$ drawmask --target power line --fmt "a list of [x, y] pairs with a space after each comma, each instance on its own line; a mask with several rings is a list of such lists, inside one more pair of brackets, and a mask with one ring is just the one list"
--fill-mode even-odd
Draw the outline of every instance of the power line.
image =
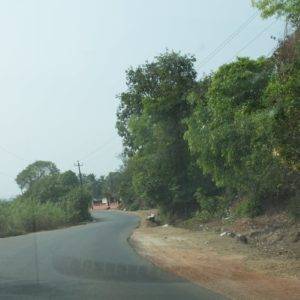
[[81, 188], [83, 184], [81, 169], [81, 166], [83, 166], [83, 164], [81, 164], [78, 160], [77, 163], [74, 165], [79, 168], [78, 169], [78, 170], [80, 182]]
[[259, 13], [255, 13], [252, 15], [243, 23], [231, 34], [222, 42], [220, 43], [218, 47], [211, 52], [208, 56], [206, 56], [200, 64], [200, 68], [207, 64], [212, 58], [213, 58], [224, 48], [237, 36], [256, 18], [258, 14]]
[[86, 160], [87, 159], [104, 148], [111, 143], [111, 142], [117, 138], [117, 136], [115, 136], [111, 138], [104, 143], [93, 150], [86, 155], [81, 158], [80, 161]]
[[17, 160], [25, 161], [25, 159], [14, 153], [8, 150], [2, 146], [0, 144], [0, 149], [4, 152], [8, 154], [9, 154], [15, 158], [19, 159]]
[[272, 22], [267, 26], [252, 39], [243, 47], [238, 51], [236, 53], [234, 57], [233, 56], [233, 60], [238, 54], [244, 50], [249, 46], [264, 33], [276, 22], [278, 21], [276, 20], [275, 20]]

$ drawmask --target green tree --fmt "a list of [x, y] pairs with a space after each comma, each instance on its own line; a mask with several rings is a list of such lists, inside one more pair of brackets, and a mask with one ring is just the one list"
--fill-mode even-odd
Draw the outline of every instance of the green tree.
[[299, 123], [300, 107], [300, 28], [298, 30], [281, 43], [279, 47], [276, 51], [274, 57], [276, 65], [276, 69], [268, 85], [264, 94], [263, 101], [266, 111], [271, 117], [271, 123], [275, 141], [274, 150], [280, 158], [283, 163], [291, 169], [299, 171], [300, 167], [299, 163], [300, 159], [299, 148], [300, 122]]
[[118, 201], [120, 197], [119, 194], [119, 187], [120, 185], [121, 173], [118, 171], [114, 172], [110, 172], [105, 178], [105, 180], [103, 186], [103, 193], [107, 198], [110, 201]]
[[64, 172], [59, 175], [59, 180], [62, 186], [67, 187], [65, 188], [71, 189], [77, 187], [79, 184], [79, 180], [77, 176], [73, 171], [69, 170], [69, 171]]
[[277, 158], [284, 171], [285, 179], [281, 186], [281, 192], [279, 195], [283, 201], [289, 201], [289, 206], [293, 215], [298, 217], [300, 214], [299, 208], [300, 176], [300, 155], [299, 151], [300, 131], [300, 121], [299, 117], [300, 113], [300, 34], [299, 29], [294, 33], [281, 43], [274, 56], [276, 65], [276, 69], [265, 91], [263, 99], [263, 103], [265, 107], [265, 114], [269, 116], [270, 130], [273, 136], [273, 153]]
[[83, 183], [84, 185], [91, 194], [94, 200], [95, 199], [99, 199], [103, 196], [104, 190], [104, 178], [103, 176], [98, 179], [96, 177], [94, 174], [89, 174], [87, 175], [83, 174], [82, 177]]
[[25, 193], [23, 197], [32, 197], [42, 203], [51, 202], [60, 202], [62, 199], [62, 197], [73, 189], [79, 186], [79, 181], [76, 175], [73, 171], [67, 171], [60, 174], [50, 174], [39, 179], [35, 181]]
[[276, 15], [277, 16], [281, 17], [282, 16], [286, 17], [294, 26], [299, 27], [300, 23], [300, 0], [252, 0], [252, 4], [256, 7], [261, 10], [263, 18], [264, 17], [265, 18]]
[[43, 177], [31, 184], [30, 188], [24, 193], [23, 197], [24, 199], [29, 198], [33, 198], [37, 200], [42, 203], [51, 202], [59, 202], [60, 198], [64, 195], [64, 190], [59, 180], [59, 174], [52, 174]]
[[19, 186], [21, 190], [31, 188], [32, 184], [44, 177], [51, 174], [58, 174], [59, 172], [58, 168], [56, 166], [53, 162], [47, 161], [37, 161], [29, 165], [22, 171], [17, 175], [16, 180], [16, 181]]
[[140, 201], [139, 197], [136, 193], [133, 186], [133, 179], [134, 173], [133, 162], [134, 161], [126, 159], [128, 160], [124, 160], [123, 165], [120, 169], [120, 171], [118, 190], [119, 199], [124, 206], [129, 208], [133, 205], [139, 206]]
[[197, 104], [194, 112], [187, 121], [188, 127], [185, 137], [188, 141], [191, 150], [197, 157], [197, 162], [204, 172], [211, 175], [218, 186], [233, 189], [244, 195], [261, 200], [266, 191], [275, 190], [280, 183], [284, 174], [280, 168], [277, 157], [273, 155], [273, 137], [270, 116], [265, 111], [262, 99], [265, 89], [268, 84], [273, 71], [273, 66], [270, 61], [262, 58], [255, 61], [247, 58], [240, 58], [236, 62], [221, 66], [219, 70], [213, 75], [207, 93], [198, 97], [193, 94], [191, 101]]
[[183, 138], [186, 127], [184, 120], [190, 113], [191, 108], [187, 100], [187, 96], [196, 85], [196, 72], [194, 68], [195, 57], [173, 52], [167, 52], [157, 57], [154, 61], [127, 71], [127, 82], [128, 90], [120, 95], [121, 103], [118, 113], [117, 127], [125, 148], [125, 155], [128, 159], [127, 163], [131, 166], [132, 174], [131, 179], [134, 193], [149, 204], [155, 203], [166, 213], [182, 214], [189, 207], [193, 207], [195, 203], [193, 196], [196, 190], [194, 183], [197, 176], [202, 173], [199, 169], [192, 171], [194, 164], [186, 142]]
[[62, 203], [62, 206], [66, 212], [66, 213], [68, 217], [68, 222], [75, 223], [88, 220], [91, 218], [89, 211], [90, 205], [91, 207], [92, 197], [90, 193], [87, 189], [83, 189], [79, 187], [72, 190], [66, 195], [65, 196]]

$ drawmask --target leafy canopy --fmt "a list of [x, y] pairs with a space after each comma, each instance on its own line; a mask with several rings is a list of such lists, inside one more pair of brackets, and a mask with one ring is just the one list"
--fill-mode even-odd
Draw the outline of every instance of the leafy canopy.
[[261, 10], [263, 18], [264, 17], [265, 18], [276, 15], [277, 16], [281, 17], [282, 16], [286, 17], [296, 28], [300, 25], [300, 0], [252, 0], [252, 4], [256, 7]]
[[155, 203], [164, 211], [182, 214], [187, 208], [191, 208], [195, 205], [194, 192], [204, 179], [202, 172], [197, 168], [189, 151], [187, 143], [183, 138], [186, 127], [184, 120], [190, 115], [191, 107], [187, 100], [190, 91], [196, 87], [196, 72], [194, 68], [195, 57], [174, 52], [167, 52], [155, 58], [153, 62], [149, 62], [136, 68], [127, 71], [127, 91], [120, 95], [121, 104], [118, 113], [117, 127], [125, 148], [124, 154], [126, 159], [125, 169], [130, 168], [124, 172], [129, 174], [131, 183], [124, 179], [121, 190], [125, 200], [130, 195], [138, 195], [136, 200], [141, 203], [145, 202], [150, 206]]
[[28, 189], [37, 181], [48, 175], [54, 174], [58, 174], [59, 172], [58, 168], [56, 166], [53, 162], [47, 161], [37, 161], [29, 165], [17, 175], [16, 180], [17, 183], [21, 189], [21, 190], [26, 189]]
[[269, 81], [272, 71], [272, 66], [266, 59], [253, 60], [246, 58], [240, 58], [236, 62], [222, 66], [212, 77], [207, 93], [203, 95], [192, 94], [190, 101], [196, 104], [195, 110], [187, 121], [188, 129], [185, 135], [191, 150], [197, 157], [197, 162], [204, 172], [211, 175], [218, 186], [232, 188], [241, 192], [257, 194], [264, 183], [274, 175], [269, 172], [272, 166], [277, 163], [272, 154], [272, 136], [268, 128], [270, 121], [268, 115], [265, 115], [262, 100], [263, 93]]

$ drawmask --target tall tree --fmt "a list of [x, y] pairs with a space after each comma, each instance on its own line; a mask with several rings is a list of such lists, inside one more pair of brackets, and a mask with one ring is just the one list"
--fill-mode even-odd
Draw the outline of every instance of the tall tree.
[[42, 203], [51, 202], [62, 202], [62, 197], [73, 189], [79, 187], [79, 181], [76, 175], [73, 171], [67, 171], [62, 173], [58, 174], [57, 173], [46, 175], [41, 178], [33, 183], [26, 191], [24, 195], [26, 197], [31, 197]]
[[32, 184], [44, 177], [51, 174], [58, 174], [59, 172], [58, 168], [56, 166], [53, 162], [49, 161], [37, 161], [29, 165], [17, 175], [16, 180], [17, 183], [21, 189], [21, 190], [31, 188]]
[[130, 163], [133, 169], [132, 184], [136, 193], [142, 198], [149, 202], [153, 201], [167, 212], [182, 213], [187, 206], [191, 206], [195, 189], [191, 186], [192, 178], [190, 169], [192, 161], [187, 144], [183, 138], [186, 127], [184, 120], [190, 113], [190, 106], [186, 100], [188, 94], [195, 87], [196, 72], [194, 68], [195, 57], [172, 52], [167, 52], [157, 57], [154, 61], [127, 71], [127, 82], [128, 90], [120, 95], [121, 103], [119, 110], [117, 126], [119, 133], [123, 138], [125, 149], [125, 154], [132, 162]]
[[273, 71], [273, 66], [271, 62], [262, 58], [255, 61], [247, 58], [240, 58], [236, 62], [222, 66], [212, 77], [207, 93], [195, 99], [197, 102], [196, 109], [188, 120], [188, 130], [185, 135], [191, 150], [197, 157], [198, 164], [206, 173], [211, 174], [218, 186], [231, 188], [245, 195], [258, 198], [267, 190], [276, 189], [276, 184], [279, 184], [281, 171], [277, 157], [273, 155], [273, 139], [270, 116], [266, 114], [262, 98]]
[[299, 27], [300, 23], [300, 0], [252, 0], [252, 4], [256, 7], [261, 10], [263, 18], [264, 17], [265, 18], [276, 15], [277, 16], [281, 17], [282, 16], [287, 18], [295, 27]]

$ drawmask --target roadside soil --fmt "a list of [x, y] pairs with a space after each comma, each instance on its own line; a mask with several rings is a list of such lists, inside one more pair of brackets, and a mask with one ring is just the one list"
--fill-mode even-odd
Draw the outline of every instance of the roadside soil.
[[170, 226], [154, 226], [145, 219], [149, 211], [134, 212], [141, 217], [140, 227], [135, 230], [130, 240], [138, 253], [148, 259], [154, 264], [168, 271], [209, 289], [220, 293], [232, 299], [300, 299], [300, 261], [298, 255], [279, 255], [267, 253], [249, 243], [244, 244], [228, 236], [220, 236], [220, 232], [213, 227], [196, 231]]
[[96, 205], [94, 205], [92, 206], [92, 210], [91, 211], [107, 210], [111, 209], [109, 210], [114, 210], [118, 209], [118, 204], [114, 203], [112, 203], [108, 206], [107, 204], [101, 204], [103, 203]]

